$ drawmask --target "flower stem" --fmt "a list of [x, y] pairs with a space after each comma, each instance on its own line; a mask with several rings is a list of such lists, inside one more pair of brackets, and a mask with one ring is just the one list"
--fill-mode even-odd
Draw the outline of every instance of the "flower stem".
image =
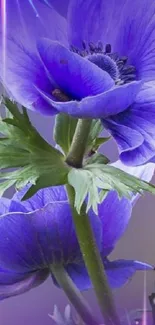
[[[66, 186], [70, 203], [77, 236], [85, 264], [86, 266], [91, 280], [96, 294], [101, 311], [104, 318], [105, 325], [121, 325], [116, 311], [112, 293], [107, 281], [106, 275], [100, 254], [98, 250], [94, 236], [93, 231], [90, 224], [88, 214], [87, 216], [85, 205], [82, 206], [80, 216], [77, 211], [74, 207], [75, 197], [75, 193], [73, 188], [68, 183]], [[68, 157], [69, 157], [69, 161], [74, 162], [74, 167], [76, 166], [80, 167], [81, 162], [82, 162], [89, 133], [91, 124], [90, 120], [79, 120]]]
[[51, 265], [51, 271], [61, 288], [63, 289], [70, 301], [84, 322], [88, 325], [97, 325], [98, 323], [93, 315], [91, 310], [89, 306], [84, 298], [78, 289], [74, 284], [72, 280], [67, 273], [64, 268], [60, 265]]
[[66, 159], [66, 161], [68, 164], [69, 165], [76, 168], [81, 168], [82, 166], [83, 157], [85, 152], [87, 141], [89, 133], [91, 126], [92, 120], [88, 119], [84, 119], [84, 120], [79, 119], [74, 135], [70, 149], [70, 150]]
[[104, 319], [106, 325], [120, 324], [115, 307], [112, 294], [109, 286], [107, 280], [106, 275], [100, 254], [97, 247], [88, 217], [85, 211], [85, 207], [82, 206], [80, 216], [74, 208], [74, 199], [75, 197], [74, 190], [69, 184], [67, 186], [68, 195], [72, 209], [72, 213], [76, 230], [76, 232], [85, 263], [95, 291]]

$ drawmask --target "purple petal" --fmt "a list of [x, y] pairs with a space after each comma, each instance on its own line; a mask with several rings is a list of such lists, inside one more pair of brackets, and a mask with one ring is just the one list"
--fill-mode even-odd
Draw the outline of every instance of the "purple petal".
[[94, 64], [79, 55], [72, 52], [67, 49], [57, 42], [52, 41], [47, 39], [43, 39], [38, 42], [38, 50], [41, 58], [48, 72], [57, 85], [55, 88], [60, 88], [69, 98], [74, 99], [80, 99], [87, 96], [91, 95], [95, 95], [107, 90], [111, 88], [114, 84], [113, 80], [108, 73], [102, 70]]
[[22, 281], [23, 280], [27, 277], [27, 273], [19, 273], [15, 271], [12, 270], [12, 271], [0, 268], [0, 286], [3, 285], [11, 285], [15, 283], [16, 282]]
[[[142, 270], [142, 271], [147, 270], [154, 270], [154, 268], [150, 265], [146, 263], [141, 262], [132, 260], [120, 260], [112, 261], [112, 262], [108, 260], [103, 257], [103, 261], [107, 276], [110, 285], [114, 290], [114, 288], [118, 288], [122, 286], [128, 282], [133, 276], [136, 272]], [[78, 264], [71, 264], [66, 267], [66, 270], [71, 278], [78, 288], [82, 291], [92, 288], [92, 284], [85, 266], [84, 263]], [[57, 285], [56, 281], [54, 280], [55, 284]]]
[[114, 116], [108, 119], [103, 120], [103, 123], [105, 126], [113, 136], [117, 142], [120, 154], [120, 158], [124, 164], [133, 166], [140, 165], [144, 164], [148, 162], [154, 161], [155, 153], [155, 130], [154, 126], [155, 122], [155, 84], [151, 82], [144, 84], [143, 88], [138, 94], [134, 104], [125, 111]]
[[153, 270], [154, 268], [150, 265], [146, 263], [141, 262], [132, 260], [120, 260], [112, 261], [112, 262], [107, 260], [106, 264], [105, 262], [105, 267], [106, 271], [110, 286], [113, 288], [118, 288], [122, 286], [128, 282], [133, 276], [136, 272], [142, 270], [142, 271], [147, 270]]
[[[7, 39], [7, 56], [6, 60], [7, 64], [5, 67], [5, 77], [4, 74], [3, 57], [1, 54], [0, 61], [0, 76], [3, 80], [4, 84], [11, 95], [15, 100], [27, 108], [41, 112], [45, 114], [52, 115], [56, 113], [56, 110], [51, 106], [41, 97], [36, 89], [36, 87], [44, 91], [51, 93], [53, 86], [51, 82], [48, 78], [46, 74], [45, 70], [41, 62], [38, 57], [34, 54], [25, 49], [24, 47], [19, 45], [15, 40], [11, 39]], [[2, 43], [1, 45], [1, 52], [2, 50]]]
[[75, 234], [73, 227], [70, 210], [68, 203], [60, 203], [52, 204], [52, 203], [41, 209], [31, 213], [11, 213], [0, 218], [0, 228], [1, 232], [0, 243], [0, 255], [1, 265], [4, 269], [13, 270], [24, 273], [30, 271], [34, 271], [39, 268], [46, 268], [53, 260], [53, 258], [60, 260], [65, 257], [65, 254], [71, 258], [74, 256], [79, 249]]
[[[29, 212], [42, 208], [46, 205], [52, 202], [61, 202], [59, 201], [66, 203], [68, 200], [65, 188], [64, 186], [58, 186], [47, 188], [42, 189], [40, 190], [33, 196], [29, 199], [25, 201], [20, 202], [26, 193], [30, 186], [26, 186], [20, 191], [15, 193], [12, 200], [9, 211], [12, 212], [18, 212], [16, 211], [23, 212]], [[25, 209], [25, 211], [24, 211], [20, 209]], [[16, 205], [19, 204], [18, 206]]]
[[[61, 16], [51, 7], [46, 6], [37, 0], [13, 0], [9, 1], [6, 1], [6, 5], [7, 35], [11, 36], [16, 38], [16, 41], [22, 44], [28, 49], [32, 51], [36, 51], [36, 44], [37, 40], [41, 37], [48, 37], [54, 40], [60, 40], [64, 44], [66, 44], [67, 36], [67, 31], [66, 20]], [[1, 5], [0, 10], [0, 26], [4, 26], [3, 25], [4, 16]]]
[[[70, 263], [82, 258], [78, 242], [76, 237], [69, 204], [68, 202], [55, 201], [55, 202], [49, 204], [42, 208], [30, 213], [25, 213], [19, 212], [6, 214], [0, 218], [0, 230], [1, 234], [0, 239], [0, 252], [1, 268], [10, 271], [15, 271], [19, 273], [31, 272], [40, 269], [46, 269], [53, 261], [55, 262]], [[91, 214], [90, 219], [99, 250], [101, 247], [101, 227], [100, 220], [92, 215]]]
[[88, 274], [87, 270], [84, 263], [82, 262], [80, 263], [78, 263], [70, 264], [66, 266], [66, 270], [73, 281], [80, 291], [87, 290], [92, 287], [91, 281]]
[[[0, 300], [1, 300], [18, 295], [26, 292], [35, 287], [39, 285], [46, 280], [47, 276], [48, 276], [48, 272], [46, 270], [44, 271], [39, 271], [32, 274], [28, 274], [26, 278], [18, 281], [12, 284], [0, 284]], [[0, 283], [1, 281], [1, 273], [0, 275]], [[20, 279], [20, 277], [18, 278]]]
[[120, 11], [123, 0], [120, 0], [116, 6], [116, 1], [89, 0], [85, 1], [81, 0], [71, 0], [69, 7], [69, 12], [68, 19], [69, 17], [68, 31], [70, 44], [71, 44], [79, 48], [83, 47], [82, 46], [82, 42], [85, 41], [88, 45], [90, 41], [96, 43], [102, 39], [104, 45], [106, 44], [113, 43], [113, 39], [115, 39], [118, 28], [111, 27], [118, 25], [119, 20], [120, 16]]
[[[136, 177], [140, 178], [140, 179], [145, 181], [150, 182], [154, 174], [155, 166], [153, 163], [148, 163], [148, 164], [136, 167], [128, 167], [128, 168], [119, 160], [111, 165], [122, 170]], [[132, 205], [135, 204], [140, 195], [138, 194], [135, 195], [133, 194], [131, 199]]]
[[54, 7], [57, 11], [58, 12], [63, 16], [66, 17], [67, 15], [69, 0], [61, 1], [63, 0], [39, 0], [43, 3], [51, 7]]
[[[106, 272], [110, 286], [113, 288], [118, 288], [122, 286], [130, 280], [136, 272], [136, 271], [153, 270], [154, 268], [150, 265], [146, 263], [141, 262], [132, 260], [119, 260], [113, 261], [105, 260], [103, 256], [103, 261]], [[92, 284], [85, 266], [82, 262], [81, 264], [74, 264], [68, 265], [66, 269], [73, 281], [81, 291], [86, 290], [90, 288], [92, 288]]]
[[116, 36], [115, 44], [114, 48], [122, 55], [127, 55], [131, 64], [135, 65], [137, 72], [137, 76], [139, 79], [150, 80], [154, 80], [155, 70], [155, 45], [154, 41], [155, 37], [155, 4], [154, 0], [140, 1], [142, 0], [135, 0], [132, 4], [130, 0], [126, 0], [124, 6], [122, 6], [121, 15], [119, 19], [120, 21], [119, 27], [116, 28], [118, 32]]
[[98, 209], [99, 213], [99, 217], [101, 221], [102, 225], [102, 254], [105, 256], [109, 254], [110, 252], [114, 247], [116, 243], [120, 238], [123, 234], [127, 227], [131, 216], [132, 208], [130, 201], [125, 198], [123, 198], [120, 200], [116, 192], [112, 191], [108, 193], [108, 194], [104, 201], [99, 205]]
[[11, 201], [9, 199], [5, 198], [1, 198], [0, 201], [0, 215], [6, 214], [9, 210], [10, 205]]
[[[129, 0], [124, 0], [116, 1], [111, 0], [107, 1], [97, 0], [96, 1], [90, 0], [85, 1], [81, 0], [71, 0], [69, 8], [69, 40], [71, 44], [79, 48], [82, 48], [82, 41], [85, 41], [87, 45], [91, 42], [96, 43], [101, 40], [105, 46], [107, 44], [112, 44], [112, 52], [117, 52], [121, 56], [127, 56], [130, 63], [136, 66], [138, 79], [154, 80], [155, 68], [155, 45], [154, 41], [155, 35], [155, 4], [154, 0], [143, 1], [139, 0], [132, 2]], [[117, 25], [117, 29], [113, 27]]]
[[[57, 110], [64, 113], [68, 114], [74, 117], [83, 118], [106, 118], [109, 116], [111, 116], [123, 111], [132, 104], [141, 86], [141, 82], [137, 82], [135, 81], [122, 86], [113, 87], [113, 88], [98, 95], [84, 98], [80, 101], [56, 102], [47, 94], [43, 92], [39, 91], [43, 98]], [[107, 124], [107, 119], [106, 122]]]

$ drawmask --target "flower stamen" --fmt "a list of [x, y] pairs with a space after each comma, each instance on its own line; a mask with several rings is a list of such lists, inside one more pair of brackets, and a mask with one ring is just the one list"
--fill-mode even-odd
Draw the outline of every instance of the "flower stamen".
[[52, 95], [56, 98], [55, 99], [61, 102], [66, 102], [71, 100], [64, 92], [59, 89], [55, 89], [52, 91]]
[[85, 57], [90, 61], [97, 65], [98, 66], [103, 70], [104, 70], [109, 73], [111, 77], [115, 80], [115, 84], [118, 85], [122, 85], [133, 81], [136, 80], [136, 68], [132, 65], [128, 65], [128, 57], [126, 56], [119, 57], [119, 54], [116, 52], [112, 52], [112, 49], [111, 44], [106, 44], [105, 48], [104, 50], [103, 44], [100, 40], [97, 44], [90, 42], [89, 41], [88, 46], [85, 41], [82, 41], [82, 49], [79, 49], [73, 46], [71, 46], [70, 50], [75, 53], [83, 57]]

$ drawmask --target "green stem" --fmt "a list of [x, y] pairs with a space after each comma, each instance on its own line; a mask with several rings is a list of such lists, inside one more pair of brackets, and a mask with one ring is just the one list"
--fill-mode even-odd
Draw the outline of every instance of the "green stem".
[[61, 288], [63, 289], [67, 296], [70, 301], [73, 305], [76, 310], [81, 317], [84, 322], [89, 325], [97, 325], [98, 323], [93, 315], [89, 306], [83, 296], [82, 296], [80, 292], [74, 284], [72, 280], [67, 273], [63, 267], [59, 265], [51, 265], [51, 271]]
[[76, 168], [81, 168], [82, 166], [83, 157], [85, 152], [87, 141], [89, 133], [91, 126], [92, 121], [88, 119], [84, 119], [84, 120], [79, 119], [72, 142], [70, 149], [70, 150], [66, 159], [66, 161], [68, 164], [69, 165]]
[[[98, 250], [94, 236], [93, 231], [90, 224], [88, 214], [87, 216], [85, 205], [82, 206], [81, 211], [79, 215], [74, 207], [75, 197], [75, 193], [73, 188], [68, 184], [66, 186], [70, 203], [77, 236], [85, 264], [92, 282], [104, 320], [106, 325], [121, 325], [116, 311], [114, 302], [111, 290], [108, 284], [104, 267], [100, 254]], [[75, 133], [69, 154], [68, 153], [67, 162], [71, 165], [75, 167], [81, 167], [83, 158], [84, 155], [90, 129], [91, 124], [90, 120], [79, 120]]]
[[85, 211], [85, 206], [82, 207], [80, 216], [74, 208], [74, 201], [75, 197], [74, 190], [69, 184], [67, 186], [68, 195], [72, 209], [72, 213], [76, 230], [76, 232], [85, 263], [95, 291], [104, 319], [106, 325], [120, 324], [115, 307], [113, 297], [109, 286], [107, 280], [106, 275], [100, 254], [98, 250], [90, 224], [89, 219]]

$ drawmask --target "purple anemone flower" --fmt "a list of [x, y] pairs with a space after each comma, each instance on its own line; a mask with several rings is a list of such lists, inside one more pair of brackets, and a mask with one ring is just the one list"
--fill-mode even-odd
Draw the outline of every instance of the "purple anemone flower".
[[[0, 263], [0, 300], [23, 293], [32, 288], [42, 283], [51, 274], [55, 284], [57, 285], [56, 281], [50, 270], [51, 263], [57, 263], [63, 266], [73, 281], [80, 290], [85, 290], [92, 287], [87, 271], [84, 264], [75, 232], [72, 220], [71, 211], [65, 188], [61, 186], [41, 190], [27, 201], [20, 202], [26, 189], [16, 193], [12, 200], [3, 198], [0, 202]], [[106, 271], [109, 283], [112, 288], [117, 288], [125, 284], [133, 275], [138, 270], [145, 270], [154, 268], [148, 264], [133, 260], [121, 260], [110, 261], [108, 256], [113, 250], [117, 242], [123, 234], [127, 226], [131, 216], [132, 206], [136, 198], [134, 196], [131, 201], [125, 198], [119, 199], [116, 192], [110, 191], [103, 203], [98, 206], [98, 216], [94, 215], [93, 211], [89, 211], [90, 222], [93, 229], [96, 240]], [[150, 180], [154, 171], [154, 167], [151, 163], [143, 167], [133, 168], [129, 171], [146, 180]]]
[[[127, 165], [138, 165], [155, 160], [155, 72], [155, 0], [136, 0], [132, 2], [128, 0], [112, 1], [94, 0], [77, 0], [63, 1], [65, 10], [68, 14], [66, 20], [54, 10], [55, 5], [57, 10], [61, 9], [60, 1], [50, 0], [25, 0], [19, 1], [11, 0], [6, 2], [7, 26], [6, 31], [3, 25], [4, 19], [1, 25], [2, 31], [0, 75], [9, 93], [14, 99], [28, 108], [49, 115], [64, 112], [78, 118], [100, 118], [105, 126], [114, 137], [118, 145], [121, 160]], [[7, 35], [7, 41], [3, 41]]]

